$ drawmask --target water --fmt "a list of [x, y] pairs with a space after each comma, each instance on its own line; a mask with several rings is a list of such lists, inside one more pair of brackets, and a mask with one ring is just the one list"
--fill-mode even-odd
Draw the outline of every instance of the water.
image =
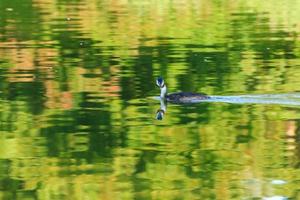
[[230, 103], [243, 104], [247, 103], [256, 104], [273, 104], [286, 105], [290, 105], [299, 106], [300, 104], [300, 95], [298, 94], [264, 94], [262, 95], [247, 95], [227, 96], [210, 96], [210, 99], [204, 100], [195, 100], [191, 103], [212, 102], [223, 102]]
[[[93, 1], [1, 0], [0, 9], [0, 199], [197, 199], [300, 199], [299, 172], [300, 155], [299, 150], [300, 59], [299, 24], [300, 2], [292, 0], [282, 1], [199, 1]], [[159, 76], [163, 76], [170, 92], [186, 91], [207, 93], [213, 97], [210, 101], [186, 105], [162, 104], [152, 97], [160, 95], [154, 79]], [[156, 120], [157, 110], [163, 107], [166, 111], [161, 120]]]

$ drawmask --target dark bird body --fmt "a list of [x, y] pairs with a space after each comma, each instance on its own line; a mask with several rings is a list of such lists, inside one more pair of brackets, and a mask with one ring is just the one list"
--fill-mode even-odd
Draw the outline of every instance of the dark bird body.
[[191, 103], [203, 100], [209, 99], [210, 97], [205, 94], [201, 93], [183, 92], [179, 92], [175, 93], [167, 94], [165, 98], [166, 98], [166, 101], [173, 103]]

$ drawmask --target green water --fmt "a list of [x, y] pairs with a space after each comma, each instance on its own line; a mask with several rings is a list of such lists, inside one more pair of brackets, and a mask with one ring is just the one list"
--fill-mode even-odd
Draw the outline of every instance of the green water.
[[170, 92], [181, 91], [201, 92], [227, 98], [239, 95], [286, 95], [285, 100], [297, 100], [300, 89], [300, 2], [295, 0], [245, 1], [216, 0], [206, 1], [186, 0], [178, 1], [74, 0], [1, 0], [0, 5], [0, 199], [37, 199], [41, 200], [68, 199], [73, 200], [92, 199], [119, 200], [166, 199], [216, 199], [220, 200], [235, 199], [300, 199], [300, 104], [289, 104], [284, 101], [273, 102], [258, 102], [251, 99], [247, 102], [221, 102], [216, 101], [185, 105], [168, 104], [163, 120], [155, 120], [156, 111], [160, 108], [160, 102], [155, 98], [160, 94], [155, 82], [156, 77], [163, 76]]

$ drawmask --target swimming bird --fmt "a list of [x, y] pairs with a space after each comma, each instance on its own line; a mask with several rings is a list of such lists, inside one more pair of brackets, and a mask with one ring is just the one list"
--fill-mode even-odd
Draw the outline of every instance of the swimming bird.
[[165, 100], [168, 102], [180, 104], [181, 103], [193, 103], [198, 102], [202, 100], [205, 100], [211, 98], [207, 95], [202, 93], [182, 92], [179, 92], [175, 93], [167, 94], [167, 88], [165, 83], [162, 77], [158, 77], [156, 80], [156, 84], [159, 88], [160, 87], [161, 92], [160, 94], [160, 98]]

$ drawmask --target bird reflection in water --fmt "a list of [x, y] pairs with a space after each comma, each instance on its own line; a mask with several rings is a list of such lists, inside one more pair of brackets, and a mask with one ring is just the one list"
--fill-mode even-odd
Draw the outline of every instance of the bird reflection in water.
[[156, 119], [158, 120], [162, 120], [165, 114], [166, 114], [166, 110], [167, 106], [166, 101], [164, 99], [160, 98], [160, 108], [157, 110], [156, 115]]

